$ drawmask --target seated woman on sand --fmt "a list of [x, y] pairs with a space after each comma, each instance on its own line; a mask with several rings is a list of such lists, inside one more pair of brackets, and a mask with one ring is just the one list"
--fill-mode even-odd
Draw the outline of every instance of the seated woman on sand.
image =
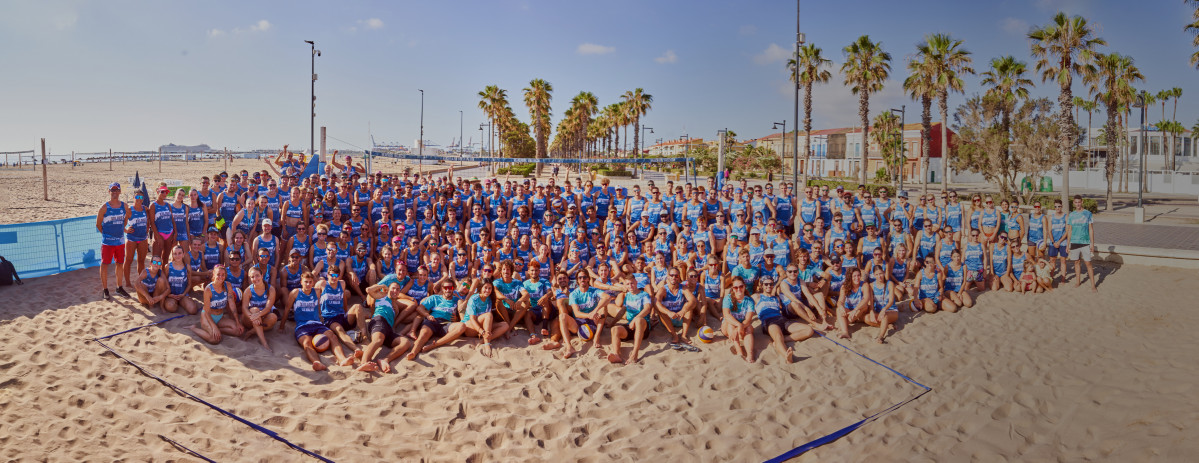
[[[357, 369], [361, 371], [372, 371], [378, 369], [386, 373], [391, 371], [391, 362], [397, 359], [412, 347], [412, 341], [406, 337], [396, 336], [394, 328], [396, 313], [395, 306], [396, 300], [402, 293], [402, 288], [400, 283], [393, 281], [385, 285], [381, 284], [370, 286], [366, 291], [372, 300], [373, 314], [367, 325], [369, 343], [364, 350], [362, 359], [364, 363]], [[375, 356], [383, 346], [391, 347], [392, 351], [386, 358], [376, 361]]]
[[219, 265], [213, 269], [213, 281], [204, 287], [203, 308], [199, 324], [191, 326], [191, 330], [208, 343], [217, 345], [221, 341], [222, 335], [239, 336], [244, 332], [239, 319], [238, 311], [234, 310], [238, 303], [238, 290], [230, 283], [226, 281], [227, 272], [225, 266]]
[[753, 306], [757, 317], [761, 322], [760, 328], [763, 334], [770, 337], [774, 346], [786, 363], [793, 363], [793, 348], [786, 346], [785, 341], [788, 339], [794, 342], [798, 342], [809, 338], [814, 335], [814, 330], [806, 324], [786, 319], [783, 314], [781, 298], [778, 294], [778, 287], [770, 274], [763, 274], [760, 279], [759, 290], [754, 296]]
[[741, 277], [733, 277], [730, 292], [724, 297], [722, 304], [723, 318], [721, 324], [721, 332], [730, 340], [732, 352], [740, 356], [750, 363], [754, 363], [754, 341], [752, 321], [755, 315], [753, 298], [747, 295], [749, 289]]
[[276, 291], [267, 284], [260, 269], [253, 266], [249, 271], [250, 284], [244, 291], [241, 304], [242, 316], [241, 321], [244, 328], [253, 331], [258, 337], [262, 346], [269, 351], [272, 351], [265, 338], [265, 331], [270, 330], [279, 320], [274, 310], [276, 295]]
[[479, 288], [479, 292], [470, 296], [468, 300], [463, 321], [466, 327], [464, 335], [468, 337], [480, 338], [481, 345], [479, 351], [483, 355], [490, 357], [492, 353], [491, 342], [503, 334], [510, 328], [506, 322], [494, 320], [497, 300], [494, 285], [491, 281], [483, 281]]
[[880, 266], [875, 266], [873, 270], [873, 282], [869, 283], [872, 294], [872, 311], [866, 313], [864, 320], [870, 326], [880, 328], [876, 341], [881, 344], [884, 340], [889, 329], [898, 319], [898, 310], [896, 306], [896, 297], [895, 284], [886, 277], [886, 270]]
[[846, 340], [850, 337], [849, 326], [853, 323], [863, 320], [866, 314], [872, 307], [872, 293], [869, 287], [869, 283], [864, 279], [860, 268], [852, 268], [841, 288], [840, 301], [837, 311], [837, 327], [839, 332], [838, 336]]
[[928, 313], [934, 313], [940, 309], [944, 280], [944, 272], [937, 262], [935, 257], [931, 254], [923, 257], [923, 265], [914, 277], [915, 284], [917, 284], [916, 306]]
[[152, 257], [146, 268], [142, 270], [133, 284], [139, 302], [151, 309], [159, 306], [166, 297], [168, 292], [166, 279], [161, 278], [162, 263], [158, 257]]

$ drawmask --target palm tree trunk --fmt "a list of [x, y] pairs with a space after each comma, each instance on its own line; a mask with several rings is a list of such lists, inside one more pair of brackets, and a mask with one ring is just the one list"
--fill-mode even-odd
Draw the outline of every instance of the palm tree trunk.
[[869, 128], [868, 109], [869, 111], [869, 91], [864, 89], [861, 91], [859, 113], [862, 125], [862, 137], [861, 139], [862, 147], [860, 173], [860, 183], [865, 185], [868, 181], [868, 154], [869, 144], [868, 140]]
[[640, 150], [638, 149], [638, 145], [640, 142], [640, 134], [639, 115], [634, 118], [634, 142], [633, 146], [634, 150], [634, 157], [638, 157], [640, 154]]
[[1108, 155], [1105, 160], [1105, 175], [1107, 182], [1106, 192], [1105, 211], [1112, 211], [1112, 182], [1116, 165], [1116, 160], [1111, 154], [1115, 145], [1117, 144], [1117, 138], [1115, 130], [1118, 127], [1116, 111], [1108, 109], [1108, 120], [1106, 134], [1106, 140], [1108, 147]]
[[1070, 173], [1071, 155], [1070, 150], [1072, 137], [1074, 130], [1073, 123], [1069, 109], [1072, 104], [1072, 93], [1069, 85], [1062, 85], [1059, 96], [1059, 105], [1060, 109], [1059, 120], [1059, 138], [1058, 145], [1061, 155], [1060, 161], [1062, 172], [1062, 178], [1061, 199], [1064, 204], [1070, 204], [1069, 177]]
[[804, 165], [802, 169], [802, 181], [801, 185], [796, 185], [794, 190], [796, 195], [804, 188], [808, 185], [808, 172], [810, 168], [811, 127], [812, 127], [811, 113], [812, 93], [812, 84], [805, 85], [804, 102], [804, 119], [803, 121], [805, 133], [804, 160]]
[[943, 87], [938, 91], [939, 107], [942, 125], [941, 130], [941, 146], [942, 168], [942, 181], [941, 192], [947, 191], [948, 185], [949, 146], [947, 136], [947, 126], [948, 108], [947, 104], [948, 90]]
[[921, 99], [922, 109], [922, 146], [920, 163], [921, 181], [922, 186], [921, 191], [921, 195], [928, 195], [928, 190], [929, 172], [928, 172], [931, 147], [931, 98], [925, 94]]

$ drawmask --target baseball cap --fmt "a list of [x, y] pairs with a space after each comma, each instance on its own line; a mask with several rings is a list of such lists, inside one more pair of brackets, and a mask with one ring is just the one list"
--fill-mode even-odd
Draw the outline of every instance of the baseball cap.
[[367, 248], [365, 244], [363, 243], [359, 243], [356, 247], [357, 250], [366, 250]]
[[772, 250], [767, 250], [766, 252], [765, 250], [764, 256], [766, 256], [775, 257], [776, 255], [774, 251]]
[[267, 225], [273, 225], [272, 220], [268, 218], [262, 220], [262, 225], [266, 226]]
[[391, 241], [394, 243], [397, 242], [402, 242], [404, 241], [404, 237], [402, 236], [397, 236], [394, 236]]
[[111, 182], [109, 189], [111, 190], [115, 189], [116, 190], [120, 190], [121, 188], [121, 186], [119, 182], [113, 182], [112, 184]]
[[169, 191], [169, 188], [165, 186], [161, 186], [157, 188], [157, 191], [161, 192], [164, 191]]
[[209, 232], [215, 232], [219, 233], [219, 229], [218, 228], [214, 226], [210, 226], [207, 230]]
[[302, 255], [302, 253], [299, 249], [293, 248], [292, 248], [289, 253], [289, 255]]
[[844, 186], [842, 185], [838, 185], [835, 190], [842, 191], [844, 190]]
[[902, 190], [898, 192], [897, 196], [901, 198], [908, 198], [908, 194], [906, 191]]

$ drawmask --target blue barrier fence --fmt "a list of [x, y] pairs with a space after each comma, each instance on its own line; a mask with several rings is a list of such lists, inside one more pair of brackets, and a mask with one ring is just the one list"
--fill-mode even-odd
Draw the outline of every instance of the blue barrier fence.
[[73, 270], [94, 267], [100, 265], [101, 235], [95, 228], [95, 215], [75, 218], [20, 224], [0, 224], [0, 255], [13, 263], [16, 270], [23, 279], [50, 275]]
[[409, 160], [429, 160], [475, 162], [527, 163], [587, 164], [596, 163], [625, 164], [687, 163], [693, 159], [687, 157], [667, 158], [553, 158], [524, 158], [453, 156], [410, 155], [373, 151], [366, 151], [371, 157], [384, 157]]

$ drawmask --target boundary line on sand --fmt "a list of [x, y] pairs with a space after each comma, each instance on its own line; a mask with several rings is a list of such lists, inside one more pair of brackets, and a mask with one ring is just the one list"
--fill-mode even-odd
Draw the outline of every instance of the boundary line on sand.
[[[156, 375], [129, 359], [123, 356], [108, 345], [104, 344], [102, 340], [111, 338], [115, 336], [153, 326], [182, 317], [182, 314], [151, 323], [101, 337], [91, 339], [119, 358], [132, 366], [144, 375], [156, 380], [184, 397], [191, 399], [246, 425], [257, 431], [285, 444], [291, 448], [327, 463], [333, 463], [333, 461], [323, 456], [308, 450], [282, 437], [276, 432], [248, 420], [204, 400], [192, 394]], [[182, 448], [200, 457], [210, 461], [206, 458], [174, 441], [160, 435], [158, 436], [175, 446]]]
[[921, 397], [931, 391], [932, 389], [889, 367], [862, 354], [836, 341], [817, 330], [816, 334], [854, 354], [886, 369], [908, 382], [924, 389], [916, 395], [895, 404], [866, 418], [826, 435], [806, 443], [767, 461], [769, 463], [780, 463], [799, 456], [811, 450], [833, 442], [899, 408]]

